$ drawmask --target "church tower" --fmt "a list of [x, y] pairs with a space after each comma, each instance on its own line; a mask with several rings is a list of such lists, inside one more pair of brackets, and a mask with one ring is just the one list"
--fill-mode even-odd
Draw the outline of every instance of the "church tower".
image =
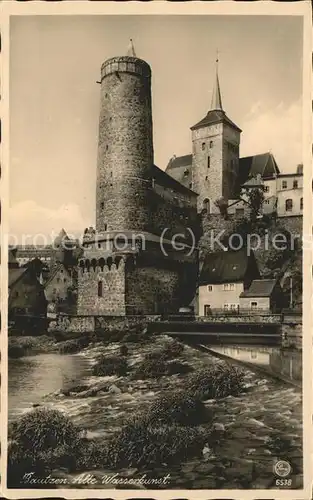
[[216, 60], [216, 72], [211, 104], [211, 108], [203, 119], [191, 127], [192, 135], [192, 176], [193, 190], [198, 193], [198, 212], [205, 208], [208, 213], [218, 213], [219, 211], [214, 202], [222, 197], [226, 200], [231, 200], [235, 195], [237, 183], [239, 166], [239, 154], [240, 136], [241, 130], [227, 116], [223, 108], [220, 87], [218, 72], [218, 57]]
[[148, 231], [150, 222], [148, 201], [151, 185], [151, 171], [153, 164], [153, 149], [151, 95], [151, 70], [148, 63], [138, 58], [131, 39], [130, 45], [126, 56], [114, 57], [104, 62], [101, 68], [101, 93], [98, 148], [97, 177], [96, 204], [96, 232], [117, 231]]

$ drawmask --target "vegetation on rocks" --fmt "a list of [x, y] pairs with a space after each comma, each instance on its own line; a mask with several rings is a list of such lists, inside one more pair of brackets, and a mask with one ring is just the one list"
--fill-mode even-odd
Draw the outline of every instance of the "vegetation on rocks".
[[93, 374], [97, 376], [109, 376], [113, 375], [124, 376], [128, 373], [128, 366], [127, 359], [122, 356], [101, 356], [98, 360], [93, 369]]
[[107, 464], [111, 467], [117, 468], [153, 466], [157, 465], [179, 463], [191, 456], [200, 454], [206, 441], [206, 435], [201, 428], [187, 427], [175, 425], [154, 426], [147, 424], [146, 418], [135, 420], [126, 425], [118, 432], [113, 437], [108, 444], [107, 451]]
[[55, 345], [54, 340], [50, 337], [46, 335], [40, 336], [10, 336], [8, 339], [8, 357], [14, 359], [33, 354], [44, 352], [48, 352], [55, 349]]
[[136, 379], [140, 379], [159, 378], [163, 376], [169, 376], [179, 374], [183, 374], [187, 373], [193, 369], [187, 364], [178, 362], [168, 362], [161, 358], [155, 357], [151, 358], [147, 356], [143, 360], [142, 362], [138, 364], [132, 373], [132, 378]]
[[244, 372], [241, 370], [225, 362], [221, 362], [208, 366], [207, 368], [201, 369], [190, 375], [189, 379], [186, 382], [186, 390], [189, 394], [202, 400], [226, 397], [230, 395], [235, 396], [239, 395], [244, 389]]
[[188, 425], [192, 426], [204, 423], [212, 419], [212, 415], [201, 401], [202, 400], [186, 395], [183, 391], [179, 391], [176, 393], [172, 393], [157, 399], [150, 407], [147, 413], [147, 418], [150, 423], [159, 424], [159, 423], [168, 424]]
[[87, 347], [89, 345], [90, 341], [88, 337], [79, 337], [81, 338], [73, 339], [62, 342], [59, 343], [58, 348], [60, 354], [73, 354], [79, 352], [83, 349]]

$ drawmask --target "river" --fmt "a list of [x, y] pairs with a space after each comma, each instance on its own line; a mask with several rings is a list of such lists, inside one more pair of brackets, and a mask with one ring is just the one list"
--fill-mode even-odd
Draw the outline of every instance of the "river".
[[52, 353], [48, 354], [42, 354], [16, 359], [9, 360], [8, 394], [8, 411], [9, 421], [11, 421], [29, 409], [35, 404], [40, 404], [46, 395], [54, 393], [60, 389], [66, 389], [75, 382], [77, 385], [91, 373], [90, 359], [77, 355], [63, 355]]

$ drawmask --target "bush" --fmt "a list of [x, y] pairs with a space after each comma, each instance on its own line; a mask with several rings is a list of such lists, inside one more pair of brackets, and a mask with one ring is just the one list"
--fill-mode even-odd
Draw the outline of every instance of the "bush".
[[176, 340], [175, 340], [163, 347], [163, 356], [167, 358], [167, 359], [171, 359], [179, 357], [183, 352], [184, 350], [184, 345]]
[[167, 344], [160, 348], [152, 351], [146, 355], [146, 359], [161, 359], [165, 361], [168, 360], [177, 358], [183, 353], [184, 349], [184, 345], [175, 340], [174, 341], [168, 344]]
[[244, 390], [244, 372], [229, 364], [225, 363], [216, 363], [207, 368], [196, 371], [187, 381], [186, 388], [189, 394], [202, 400], [214, 398], [221, 398], [231, 395], [236, 396]]
[[87, 337], [80, 337], [80, 338], [68, 340], [60, 343], [59, 346], [59, 353], [62, 354], [73, 354], [78, 352], [89, 345], [90, 341], [91, 340]]
[[108, 467], [116, 468], [161, 466], [163, 464], [179, 464], [191, 457], [201, 454], [206, 438], [205, 434], [198, 428], [176, 426], [176, 425], [156, 427], [151, 426], [147, 424], [145, 419], [142, 420], [138, 419], [122, 428], [117, 434], [112, 437], [108, 444], [106, 460]]
[[13, 440], [18, 442], [23, 449], [30, 450], [35, 449], [37, 453], [62, 446], [72, 446], [79, 440], [79, 429], [64, 415], [60, 412], [56, 410], [44, 408], [38, 408], [25, 414], [17, 421], [12, 424], [11, 432], [11, 436]]
[[113, 375], [124, 376], [127, 374], [128, 368], [127, 360], [123, 357], [119, 356], [101, 356], [97, 362], [93, 369], [93, 375], [98, 376], [109, 376]]
[[168, 362], [162, 357], [155, 355], [156, 351], [152, 352], [154, 353], [149, 353], [143, 360], [142, 362], [138, 364], [134, 371], [133, 370], [132, 377], [136, 379], [159, 378], [163, 376], [171, 376], [177, 374], [185, 374], [191, 371], [192, 369], [188, 364], [184, 364], [179, 362]]
[[192, 426], [200, 424], [212, 419], [211, 415], [204, 405], [199, 399], [191, 397], [181, 391], [179, 392], [167, 395], [156, 400], [150, 407], [147, 413], [147, 419], [152, 424], [158, 423], [186, 425], [190, 425]]

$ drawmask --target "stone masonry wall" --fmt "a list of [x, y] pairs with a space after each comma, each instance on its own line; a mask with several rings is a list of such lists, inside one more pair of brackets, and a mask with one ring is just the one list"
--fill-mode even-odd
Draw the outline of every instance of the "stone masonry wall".
[[114, 230], [149, 230], [149, 213], [148, 194], [151, 187], [151, 171], [153, 163], [152, 119], [151, 104], [151, 73], [148, 64], [136, 58], [115, 58], [104, 63], [102, 70], [101, 99], [99, 129], [97, 179], [96, 224], [97, 231]]
[[[110, 268], [106, 265], [102, 270], [97, 266], [95, 270], [91, 267], [88, 272], [86, 269], [79, 271], [78, 282], [78, 298], [77, 311], [79, 315], [115, 315], [117, 316], [125, 314], [125, 264], [122, 259], [117, 266], [114, 262]], [[98, 297], [98, 282], [102, 281], [102, 296]]]

